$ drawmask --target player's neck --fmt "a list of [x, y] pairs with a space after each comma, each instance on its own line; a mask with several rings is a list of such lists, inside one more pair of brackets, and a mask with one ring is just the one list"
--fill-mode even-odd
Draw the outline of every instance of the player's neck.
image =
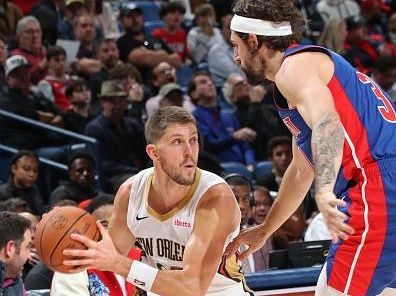
[[281, 66], [284, 59], [284, 52], [277, 51], [273, 50], [267, 50], [264, 54], [266, 55], [265, 60], [266, 60], [266, 64], [265, 75], [266, 79], [273, 81], [275, 80], [275, 77], [279, 70]]
[[164, 174], [158, 173], [154, 173], [148, 196], [148, 202], [151, 208], [152, 208], [162, 215], [170, 211], [174, 208], [186, 197], [192, 185], [188, 186], [179, 185]]

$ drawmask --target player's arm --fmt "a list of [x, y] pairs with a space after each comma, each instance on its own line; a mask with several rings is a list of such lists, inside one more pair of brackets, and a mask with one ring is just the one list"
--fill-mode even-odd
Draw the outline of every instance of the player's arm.
[[228, 186], [224, 184], [219, 184], [208, 190], [197, 209], [193, 232], [186, 246], [183, 261], [184, 266], [183, 270], [177, 271], [159, 271], [151, 291], [160, 295], [204, 295], [206, 292], [219, 266], [223, 256], [226, 239], [239, 225], [240, 219], [240, 212], [234, 196]]
[[110, 236], [111, 237], [116, 248], [120, 253], [126, 256], [133, 246], [135, 242], [135, 238], [128, 228], [127, 223], [127, 216], [129, 200], [129, 196], [131, 191], [133, 177], [130, 178], [121, 185], [115, 197], [114, 204], [114, 210], [108, 225], [107, 231]]
[[288, 58], [285, 62], [276, 78], [276, 83], [279, 89], [282, 93], [298, 110], [312, 130], [312, 137], [311, 142], [315, 172], [315, 196], [318, 207], [322, 212], [335, 241], [339, 237], [346, 239], [348, 234], [353, 230], [343, 222], [347, 218], [344, 214], [337, 210], [335, 206], [345, 204], [334, 196], [333, 191], [339, 169], [341, 165], [343, 149], [343, 145], [345, 137], [343, 127], [335, 107], [333, 97], [327, 85], [332, 77], [334, 70], [334, 66], [331, 60], [327, 55], [319, 53], [303, 53]]
[[311, 185], [313, 180], [314, 174], [312, 169], [298, 148], [293, 140], [292, 146], [293, 158], [282, 179], [278, 194], [264, 222], [260, 225], [248, 229], [242, 232], [230, 245], [227, 249], [227, 254], [232, 254], [236, 252], [241, 244], [246, 244], [249, 248], [239, 255], [241, 260], [245, 260], [248, 256], [262, 247], [267, 239], [294, 213], [303, 200]]
[[218, 268], [222, 257], [226, 239], [229, 234], [240, 225], [240, 212], [234, 196], [227, 184], [219, 184], [209, 189], [202, 198], [197, 208], [193, 232], [185, 248], [183, 259], [184, 268], [180, 270], [160, 271], [143, 263], [132, 260], [120, 254], [116, 249], [109, 235], [100, 223], [97, 223], [102, 235], [102, 241], [95, 242], [84, 236], [73, 233], [71, 237], [87, 245], [87, 250], [65, 250], [63, 254], [74, 256], [72, 260], [64, 261], [64, 265], [75, 266], [74, 270], [81, 270], [87, 268], [92, 268], [111, 271], [124, 277], [133, 284], [143, 289], [162, 295], [204, 295]]

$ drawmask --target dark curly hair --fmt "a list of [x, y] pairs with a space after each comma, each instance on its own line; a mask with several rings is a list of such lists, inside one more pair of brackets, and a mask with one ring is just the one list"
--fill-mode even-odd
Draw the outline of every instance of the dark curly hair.
[[[291, 23], [293, 34], [288, 36], [257, 36], [259, 43], [259, 48], [264, 43], [269, 49], [283, 51], [292, 44], [300, 42], [304, 27], [304, 21], [301, 13], [295, 5], [294, 0], [267, 0], [263, 1], [257, 0], [235, 0], [233, 7], [233, 12], [240, 16], [251, 18], [266, 20], [266, 21], [279, 22], [289, 21]], [[239, 32], [236, 32], [242, 40], [247, 40], [248, 34]]]

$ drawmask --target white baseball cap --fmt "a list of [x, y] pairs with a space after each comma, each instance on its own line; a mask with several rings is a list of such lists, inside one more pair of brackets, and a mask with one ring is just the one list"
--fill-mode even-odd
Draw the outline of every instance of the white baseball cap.
[[5, 71], [5, 75], [7, 76], [13, 71], [18, 68], [23, 67], [29, 67], [29, 64], [25, 57], [21, 55], [14, 55], [10, 57], [5, 61], [5, 67], [4, 65]]

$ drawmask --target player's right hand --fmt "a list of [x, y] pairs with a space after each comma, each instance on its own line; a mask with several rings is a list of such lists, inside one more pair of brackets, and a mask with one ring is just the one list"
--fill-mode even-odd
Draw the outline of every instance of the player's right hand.
[[318, 208], [323, 215], [324, 220], [329, 231], [332, 237], [333, 243], [337, 243], [340, 239], [343, 240], [347, 240], [349, 236], [354, 233], [354, 229], [347, 224], [347, 215], [341, 212], [337, 207], [343, 207], [346, 205], [344, 201], [336, 198], [333, 192], [323, 192], [321, 193], [316, 193], [315, 199], [317, 204]]
[[261, 248], [264, 244], [268, 238], [267, 236], [263, 234], [260, 225], [242, 231], [227, 247], [225, 252], [228, 258], [229, 257], [236, 253], [239, 249], [242, 244], [246, 245], [248, 248], [241, 253], [240, 252], [239, 259], [242, 261], [246, 259], [249, 255], [255, 252]]

